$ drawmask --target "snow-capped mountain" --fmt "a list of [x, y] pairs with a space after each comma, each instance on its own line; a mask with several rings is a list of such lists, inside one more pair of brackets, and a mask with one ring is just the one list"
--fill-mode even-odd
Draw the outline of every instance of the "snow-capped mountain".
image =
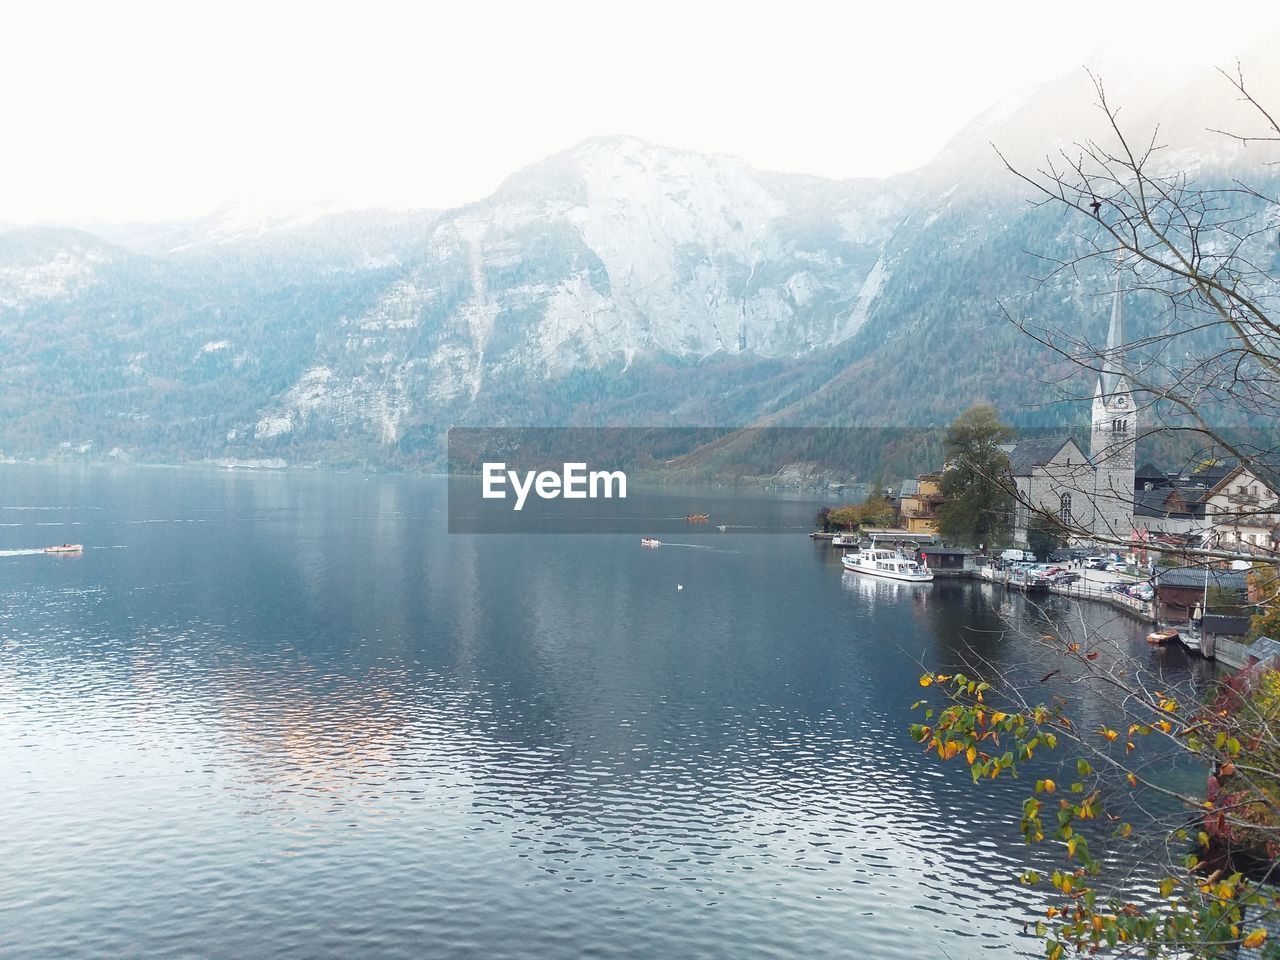
[[801, 185], [751, 169], [739, 160], [664, 149], [629, 138], [593, 139], [513, 175], [489, 200], [441, 215], [425, 236], [416, 261], [360, 313], [344, 315], [319, 343], [314, 362], [268, 414], [250, 429], [255, 437], [278, 437], [315, 418], [362, 422], [386, 444], [397, 443], [409, 423], [434, 409], [464, 410], [478, 401], [490, 383], [556, 380], [576, 371], [613, 367], [625, 372], [638, 357], [700, 360], [719, 354], [772, 358], [797, 357], [848, 339], [866, 320], [867, 308], [885, 275], [880, 256], [903, 207], [906, 192], [896, 184]]
[[[758, 171], [740, 160], [666, 148], [623, 136], [590, 139], [514, 174], [488, 198], [455, 210], [251, 215], [235, 210], [190, 223], [67, 230], [23, 227], [0, 233], [0, 349], [8, 360], [0, 377], [0, 452], [41, 454], [64, 442], [152, 457], [283, 457], [289, 460], [423, 462], [438, 458], [442, 433], [453, 424], [937, 423], [979, 398], [1009, 409], [1046, 397], [1044, 354], [997, 316], [997, 303], [1065, 324], [1102, 326], [1108, 278], [1085, 274], [1037, 287], [1032, 252], [1063, 250], [1081, 241], [1073, 224], [1027, 204], [1025, 186], [1001, 168], [993, 142], [1022, 164], [1069, 141], [1068, 129], [1096, 133], [1088, 78], [1081, 74], [1013, 98], [982, 115], [925, 169], [893, 179], [839, 181]], [[1239, 169], [1242, 146], [1215, 139], [1219, 153], [1206, 153], [1204, 129], [1178, 114], [1186, 143], [1201, 151], [1196, 169]], [[1154, 123], [1177, 97], [1134, 94], [1131, 122], [1139, 131]], [[1198, 86], [1186, 102], [1209, 102]]]

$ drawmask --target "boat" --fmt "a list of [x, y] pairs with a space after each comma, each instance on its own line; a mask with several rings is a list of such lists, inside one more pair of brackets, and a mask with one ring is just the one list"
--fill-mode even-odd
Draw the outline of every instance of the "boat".
[[896, 551], [875, 548], [874, 543], [872, 547], [863, 549], [855, 553], [847, 553], [842, 556], [842, 564], [846, 570], [864, 575], [913, 582], [928, 582], [933, 580], [934, 574], [926, 567]]
[[661, 541], [654, 538], [641, 538], [641, 545], [645, 547], [657, 547], [661, 545]]
[[47, 554], [64, 554], [79, 553], [83, 551], [83, 545], [79, 544], [61, 544], [63, 545], [50, 546], [43, 549], [43, 552]]
[[846, 533], [844, 534], [837, 534], [832, 540], [832, 547], [857, 547], [861, 543], [858, 534]]
[[1198, 655], [1203, 655], [1202, 642], [1201, 636], [1198, 632], [1188, 631], [1184, 631], [1177, 634], [1178, 638], [1186, 649], [1191, 653]]
[[710, 514], [691, 514], [686, 516], [686, 520], [689, 522], [708, 522], [710, 518]]
[[1146, 639], [1149, 644], [1156, 646], [1164, 646], [1172, 640], [1181, 638], [1178, 630], [1174, 629], [1164, 629], [1151, 632], [1147, 635]]

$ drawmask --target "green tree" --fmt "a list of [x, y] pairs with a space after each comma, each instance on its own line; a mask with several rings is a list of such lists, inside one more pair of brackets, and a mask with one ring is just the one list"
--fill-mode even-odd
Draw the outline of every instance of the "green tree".
[[831, 524], [830, 516], [832, 511], [830, 507], [824, 506], [817, 513], [814, 520], [816, 528], [822, 532], [829, 532]]
[[1065, 542], [1061, 525], [1047, 516], [1037, 515], [1029, 524], [1027, 536], [1030, 549], [1040, 560], [1046, 559], [1050, 554], [1064, 546]]
[[940, 533], [949, 542], [970, 546], [983, 545], [990, 549], [1007, 543], [1011, 532], [1013, 499], [1010, 490], [1009, 459], [999, 445], [1012, 440], [1015, 434], [1012, 428], [1001, 421], [997, 411], [991, 405], [977, 405], [959, 415], [948, 428], [945, 445], [946, 464], [940, 488], [946, 499], [938, 511]]

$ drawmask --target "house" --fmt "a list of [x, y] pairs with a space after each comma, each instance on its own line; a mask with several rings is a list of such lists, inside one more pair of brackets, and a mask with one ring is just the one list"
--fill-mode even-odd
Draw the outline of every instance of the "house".
[[1174, 485], [1171, 480], [1157, 487], [1148, 479], [1134, 478], [1139, 485], [1134, 492], [1134, 528], [1144, 530], [1151, 535], [1172, 535], [1195, 538], [1197, 543], [1204, 532], [1205, 505], [1196, 491]]
[[975, 551], [969, 549], [942, 545], [925, 545], [918, 548], [916, 556], [917, 562], [925, 562], [936, 577], [953, 577], [966, 576], [977, 569], [973, 561]]
[[1214, 613], [1204, 613], [1201, 622], [1201, 632], [1205, 645], [1210, 648], [1215, 641], [1221, 639], [1240, 641], [1247, 637], [1250, 628], [1251, 618], [1245, 615]]
[[1136, 469], [1134, 478], [1135, 484], [1135, 490], [1149, 490], [1173, 486], [1174, 478], [1148, 461]]
[[1249, 616], [1237, 614], [1205, 613], [1200, 621], [1201, 649], [1202, 654], [1211, 659], [1221, 659], [1226, 663], [1247, 662], [1247, 654], [1250, 649], [1246, 641], [1251, 625], [1251, 620]]
[[1203, 607], [1207, 596], [1210, 603], [1241, 607], [1247, 603], [1247, 582], [1244, 572], [1203, 567], [1186, 566], [1158, 569], [1155, 579], [1158, 618], [1167, 622], [1184, 622], [1190, 620], [1197, 606]]
[[1204, 542], [1208, 547], [1254, 553], [1273, 551], [1277, 545], [1277, 525], [1280, 521], [1280, 497], [1277, 493], [1280, 483], [1270, 470], [1258, 464], [1248, 466], [1238, 465], [1226, 471], [1218, 481], [1202, 494]]
[[900, 489], [900, 521], [909, 533], [936, 535], [938, 531], [938, 509], [945, 500], [941, 490], [941, 474], [923, 474], [914, 481], [904, 481]]
[[1280, 667], [1280, 641], [1267, 637], [1260, 637], [1249, 646], [1245, 667], [1260, 666], [1273, 668]]

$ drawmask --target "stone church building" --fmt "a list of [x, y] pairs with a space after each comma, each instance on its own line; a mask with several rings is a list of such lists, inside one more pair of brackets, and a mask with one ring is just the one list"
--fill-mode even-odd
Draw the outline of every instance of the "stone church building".
[[1103, 541], [1118, 539], [1127, 542], [1133, 533], [1136, 439], [1138, 432], [1138, 415], [1123, 368], [1123, 296], [1117, 275], [1106, 347], [1102, 355], [1093, 398], [1089, 450], [1085, 451], [1069, 436], [1029, 438], [1006, 447], [1018, 496], [1014, 525], [1014, 542], [1025, 545], [1033, 507], [1084, 530]]

